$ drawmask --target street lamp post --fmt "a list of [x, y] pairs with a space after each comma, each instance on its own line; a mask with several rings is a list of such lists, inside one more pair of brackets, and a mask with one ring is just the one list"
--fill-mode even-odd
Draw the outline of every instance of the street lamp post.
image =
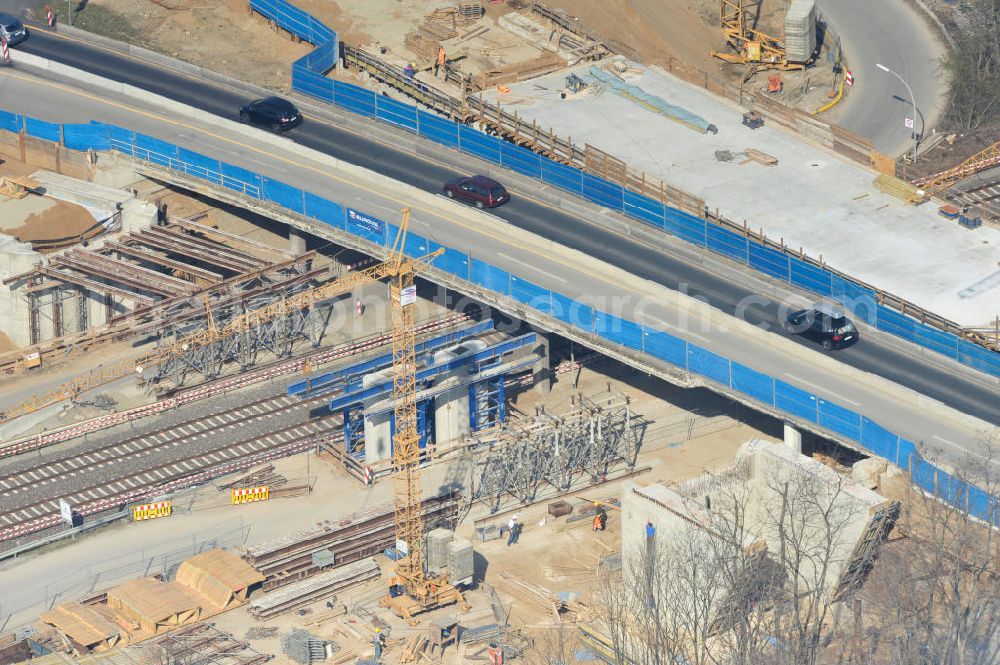
[[[894, 76], [904, 85], [908, 92], [914, 112], [912, 132], [914, 141], [913, 154], [913, 162], [916, 163], [918, 159], [918, 147], [919, 135], [916, 131], [916, 123], [918, 112], [912, 90], [908, 83], [898, 74], [880, 63], [876, 63], [876, 67], [881, 70]], [[923, 122], [921, 119], [921, 131], [923, 128]]]

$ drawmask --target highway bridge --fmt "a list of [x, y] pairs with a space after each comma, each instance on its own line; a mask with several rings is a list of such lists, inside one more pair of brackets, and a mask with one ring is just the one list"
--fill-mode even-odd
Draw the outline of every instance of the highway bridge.
[[[128, 127], [354, 207], [385, 220], [396, 220], [402, 205], [414, 208], [413, 231], [430, 240], [460, 250], [531, 282], [672, 335], [869, 418], [910, 441], [921, 444], [945, 464], [987, 460], [983, 436], [1000, 421], [1000, 388], [996, 380], [877, 331], [864, 330], [861, 344], [831, 356], [784, 332], [780, 324], [788, 307], [808, 302], [807, 296], [601, 208], [398, 131], [302, 101], [308, 122], [280, 138], [230, 123], [241, 103], [261, 93], [250, 85], [205, 78], [72, 39], [35, 32], [24, 51], [141, 89], [114, 93], [103, 83], [79, 73], [61, 77], [43, 69], [20, 66], [0, 72], [4, 109], [55, 122], [106, 122]], [[703, 385], [851, 445], [859, 442], [644, 353], [633, 351], [502, 296], [437, 273], [435, 281], [680, 385]], [[436, 195], [443, 181], [459, 173], [493, 172], [510, 185], [515, 200], [492, 215], [461, 208]], [[328, 226], [239, 197], [180, 174], [161, 172], [158, 176], [266, 214], [344, 245], [377, 254], [379, 248]]]

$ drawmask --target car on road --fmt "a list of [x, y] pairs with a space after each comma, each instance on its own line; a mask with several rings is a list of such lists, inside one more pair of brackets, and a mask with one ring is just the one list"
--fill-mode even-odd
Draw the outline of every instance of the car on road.
[[858, 330], [841, 309], [829, 305], [825, 303], [816, 303], [812, 308], [795, 311], [788, 316], [789, 331], [795, 333], [819, 343], [825, 350], [840, 349], [850, 346], [858, 342], [860, 338]]
[[281, 98], [272, 96], [253, 101], [243, 106], [240, 110], [239, 115], [242, 122], [262, 125], [276, 132], [284, 131], [300, 125], [302, 121], [301, 114], [294, 104]]
[[0, 13], [0, 37], [6, 37], [8, 45], [12, 46], [24, 41], [28, 38], [29, 34], [28, 28], [14, 15], [7, 13]]
[[478, 208], [494, 208], [510, 200], [510, 195], [502, 185], [493, 179], [479, 175], [459, 178], [446, 182], [443, 187], [444, 194], [448, 197], [474, 204]]

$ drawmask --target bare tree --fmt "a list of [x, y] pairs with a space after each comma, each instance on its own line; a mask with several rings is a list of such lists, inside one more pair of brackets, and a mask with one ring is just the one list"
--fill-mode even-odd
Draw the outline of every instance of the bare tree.
[[948, 51], [942, 64], [950, 79], [950, 102], [947, 117], [962, 130], [975, 131], [982, 125], [1000, 121], [1000, 3], [995, 0], [973, 0], [963, 4], [962, 9], [966, 16], [965, 26], [956, 36], [955, 48]]

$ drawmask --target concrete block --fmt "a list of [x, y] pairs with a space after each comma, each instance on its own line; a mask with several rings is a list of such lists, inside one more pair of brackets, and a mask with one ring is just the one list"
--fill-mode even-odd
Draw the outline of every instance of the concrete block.
[[431, 530], [427, 535], [427, 545], [426, 554], [428, 571], [434, 574], [440, 574], [446, 571], [449, 566], [450, 560], [450, 550], [449, 546], [455, 537], [454, 532], [450, 530], [442, 528]]
[[471, 541], [459, 536], [455, 536], [448, 546], [450, 581], [457, 584], [461, 583], [470, 584], [474, 575], [474, 549]]
[[880, 476], [887, 471], [888, 464], [885, 460], [873, 457], [859, 461], [852, 466], [851, 478], [857, 484], [868, 489], [877, 489]]

